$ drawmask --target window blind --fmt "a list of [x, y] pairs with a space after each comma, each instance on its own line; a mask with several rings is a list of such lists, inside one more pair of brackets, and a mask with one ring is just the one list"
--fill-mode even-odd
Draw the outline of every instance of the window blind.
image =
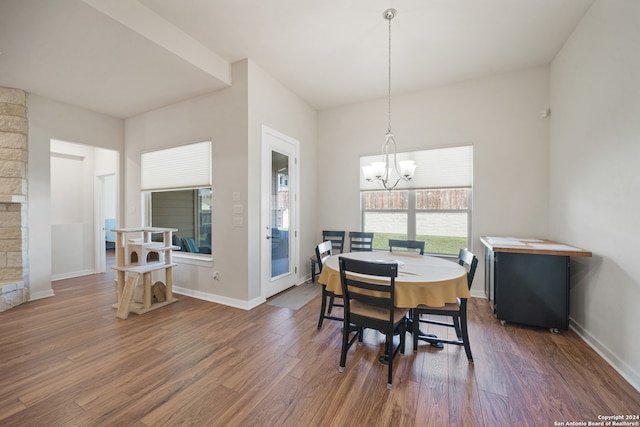
[[[397, 161], [412, 160], [417, 164], [414, 177], [409, 181], [400, 180], [396, 189], [441, 188], [464, 187], [471, 187], [473, 176], [473, 145], [469, 145], [432, 149], [401, 153], [397, 153]], [[360, 190], [378, 190], [385, 189], [377, 182], [369, 182], [365, 180], [362, 170], [362, 166], [370, 165], [374, 161], [382, 161], [382, 155], [360, 156]], [[394, 157], [390, 156], [390, 162]]]
[[143, 153], [141, 157], [141, 190], [145, 191], [204, 187], [211, 186], [211, 140]]

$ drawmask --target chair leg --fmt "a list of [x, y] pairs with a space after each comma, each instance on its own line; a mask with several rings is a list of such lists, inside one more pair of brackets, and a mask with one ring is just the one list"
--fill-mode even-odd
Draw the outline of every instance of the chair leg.
[[317, 262], [316, 260], [311, 259], [311, 273], [312, 283], [315, 283], [316, 270], [316, 266]]
[[452, 321], [458, 340], [461, 340], [462, 338], [460, 325], [460, 321], [458, 317], [459, 316], [452, 316]]
[[388, 379], [387, 388], [390, 389], [392, 388], [392, 374], [394, 354], [393, 335], [394, 337], [393, 331], [386, 334], [386, 344], [385, 344], [388, 361]]
[[[384, 354], [387, 359], [390, 359], [393, 348], [393, 343], [392, 339], [390, 342], [389, 337], [389, 333], [385, 334], [385, 345]], [[391, 338], [393, 338], [393, 335], [391, 335]]]
[[330, 314], [332, 313], [332, 309], [334, 305], [335, 298], [334, 294], [331, 294], [329, 302], [328, 310], [328, 314]]
[[[343, 336], [339, 369], [338, 368], [339, 372], [344, 372], [346, 364], [346, 360], [347, 352], [354, 341], [349, 339], [349, 335], [352, 329], [348, 318], [345, 316], [344, 318], [342, 332]], [[358, 339], [362, 341], [362, 328], [354, 329], [354, 333], [358, 335]]]
[[418, 348], [419, 328], [419, 322], [420, 316], [419, 314], [415, 309], [412, 313], [412, 329], [413, 351], [417, 352]]
[[468, 334], [467, 319], [467, 315], [466, 310], [462, 310], [460, 314], [461, 331], [462, 339], [466, 354], [469, 362], [473, 362], [473, 359], [470, 347], [469, 339]]
[[400, 326], [400, 349], [401, 355], [405, 353], [406, 333], [406, 318], [405, 320]]
[[322, 285], [322, 291], [321, 310], [317, 328], [320, 329], [322, 326], [325, 315], [326, 305], [327, 294], [325, 285]]

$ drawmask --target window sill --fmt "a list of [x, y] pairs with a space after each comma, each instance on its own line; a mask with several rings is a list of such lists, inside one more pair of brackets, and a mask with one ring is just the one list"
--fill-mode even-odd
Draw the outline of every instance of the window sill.
[[173, 252], [172, 258], [175, 263], [193, 265], [207, 267], [211, 267], [213, 262], [212, 254], [199, 255], [191, 253], [183, 252]]

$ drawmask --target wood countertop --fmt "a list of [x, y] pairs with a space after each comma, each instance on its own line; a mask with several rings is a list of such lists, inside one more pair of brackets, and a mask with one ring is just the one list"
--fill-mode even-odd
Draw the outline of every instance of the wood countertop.
[[592, 253], [583, 249], [550, 240], [534, 238], [500, 237], [492, 236], [484, 236], [479, 239], [486, 247], [495, 252], [502, 252], [564, 256], [570, 256], [591, 257]]

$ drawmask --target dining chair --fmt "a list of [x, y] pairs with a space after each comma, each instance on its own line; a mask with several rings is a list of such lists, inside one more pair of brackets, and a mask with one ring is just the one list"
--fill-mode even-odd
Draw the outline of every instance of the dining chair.
[[[317, 327], [319, 330], [322, 326], [324, 319], [343, 321], [343, 318], [332, 315], [332, 310], [334, 306], [339, 307], [344, 307], [343, 303], [335, 303], [336, 298], [342, 299], [342, 296], [336, 295], [332, 292], [326, 290], [326, 285], [322, 284], [322, 295], [320, 316]], [[330, 256], [332, 256], [332, 241], [327, 240], [317, 245], [315, 250], [316, 252], [317, 263], [321, 272], [325, 260]], [[329, 299], [328, 307], [327, 304], [327, 299]]]
[[332, 250], [334, 254], [340, 253], [344, 252], [345, 231], [323, 230], [322, 232], [323, 242], [328, 240], [332, 242]]
[[389, 239], [389, 251], [392, 252], [394, 247], [399, 248], [403, 248], [408, 251], [409, 249], [413, 250], [417, 250], [420, 254], [420, 255], [424, 255], [425, 245], [426, 241], [406, 240]]
[[[328, 240], [332, 242], [332, 249], [333, 253], [340, 253], [344, 252], [345, 231], [323, 230], [322, 233], [323, 242]], [[313, 284], [315, 282], [316, 272], [316, 267], [318, 267], [317, 259], [316, 255], [310, 256], [311, 268], [311, 280]]]
[[[469, 362], [473, 362], [469, 341], [467, 323], [467, 298], [458, 298], [457, 303], [446, 303], [444, 307], [434, 307], [423, 305], [413, 308], [410, 317], [412, 319], [413, 345], [414, 352], [417, 351], [418, 338], [424, 340], [437, 347], [442, 347], [443, 344], [450, 344], [463, 346], [465, 350]], [[452, 327], [455, 329], [457, 340], [451, 340], [441, 339], [431, 335], [427, 336], [420, 336], [420, 331], [419, 327], [420, 323], [424, 323]], [[478, 258], [466, 249], [460, 249], [458, 257], [458, 263], [467, 268], [467, 283], [469, 290], [472, 284], [478, 262]], [[434, 315], [451, 317], [451, 323], [441, 321], [422, 319], [420, 315]]]
[[[395, 279], [398, 274], [398, 264], [366, 261], [340, 257], [339, 262], [342, 291], [344, 299], [344, 315], [343, 336], [339, 372], [344, 372], [348, 350], [356, 340], [362, 342], [362, 336], [364, 328], [375, 329], [386, 335], [385, 346], [385, 351], [381, 361], [388, 364], [388, 375], [387, 388], [391, 390], [392, 386], [393, 361], [399, 350], [404, 355], [406, 327], [406, 319], [409, 309], [394, 307], [395, 293]], [[399, 344], [394, 346], [393, 336], [399, 334]]]
[[361, 251], [373, 251], [373, 246], [374, 232], [349, 232], [350, 244], [350, 252]]

